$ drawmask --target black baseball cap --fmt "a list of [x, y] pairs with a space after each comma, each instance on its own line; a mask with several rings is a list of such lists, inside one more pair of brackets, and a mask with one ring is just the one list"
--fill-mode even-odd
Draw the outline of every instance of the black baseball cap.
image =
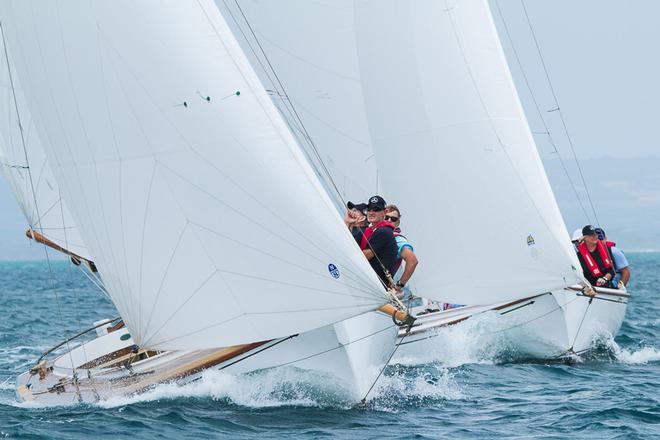
[[584, 236], [588, 236], [592, 235], [597, 234], [596, 229], [591, 225], [587, 225], [582, 228], [582, 233]]
[[367, 209], [372, 208], [376, 210], [381, 211], [385, 209], [386, 204], [385, 200], [381, 197], [377, 195], [373, 196], [368, 200]]
[[367, 204], [363, 203], [355, 204], [353, 202], [349, 201], [348, 200], [347, 205], [348, 209], [355, 209], [359, 211], [364, 213], [365, 212], [367, 208]]

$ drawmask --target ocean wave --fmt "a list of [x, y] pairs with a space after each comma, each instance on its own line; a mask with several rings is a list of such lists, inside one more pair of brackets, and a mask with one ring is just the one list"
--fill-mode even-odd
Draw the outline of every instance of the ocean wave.
[[617, 360], [626, 364], [647, 364], [651, 362], [655, 362], [660, 361], [660, 351], [652, 347], [645, 347], [635, 350], [629, 350], [621, 348], [617, 344], [617, 349], [613, 350]]

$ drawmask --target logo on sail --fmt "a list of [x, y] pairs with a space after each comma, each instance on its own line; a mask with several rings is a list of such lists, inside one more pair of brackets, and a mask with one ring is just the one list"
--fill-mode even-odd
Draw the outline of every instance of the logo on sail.
[[337, 279], [340, 277], [340, 273], [339, 269], [333, 264], [331, 262], [328, 266], [328, 270], [332, 276], [333, 278]]
[[533, 246], [535, 243], [535, 241], [532, 235], [530, 233], [527, 237], [527, 245], [529, 246]]

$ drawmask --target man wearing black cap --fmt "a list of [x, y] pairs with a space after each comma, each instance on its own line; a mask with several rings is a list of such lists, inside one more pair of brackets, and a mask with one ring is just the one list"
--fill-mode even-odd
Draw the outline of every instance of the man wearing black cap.
[[612, 261], [608, 251], [604, 244], [598, 238], [595, 228], [591, 225], [587, 225], [581, 230], [585, 240], [578, 245], [578, 255], [583, 271], [585, 278], [593, 285], [601, 287], [612, 287], [611, 282], [615, 274]]
[[364, 231], [360, 246], [369, 262], [376, 273], [386, 286], [393, 287], [392, 277], [396, 268], [398, 248], [394, 234], [394, 226], [390, 221], [384, 221], [386, 201], [381, 197], [377, 195], [370, 198], [367, 204], [367, 220], [371, 225]]

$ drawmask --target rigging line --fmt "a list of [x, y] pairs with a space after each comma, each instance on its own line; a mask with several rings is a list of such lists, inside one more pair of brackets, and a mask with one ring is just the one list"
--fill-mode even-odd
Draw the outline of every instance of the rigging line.
[[[59, 193], [59, 204], [64, 236], [64, 240], [65, 248], [68, 249], [69, 245], [67, 238], [67, 234], [63, 203], [62, 202], [61, 193]], [[70, 256], [68, 259], [67, 269], [69, 281], [73, 283], [73, 273], [72, 269], [73, 261]], [[78, 330], [81, 331], [83, 330], [82, 323], [80, 317], [80, 311], [77, 306], [75, 309], [74, 315], [78, 324]], [[81, 344], [84, 358], [86, 364], [89, 360], [87, 354], [86, 348], [86, 344]], [[73, 288], [76, 302], [80, 305], [80, 297], [78, 293], [78, 289]], [[80, 264], [85, 264], [81, 262]]]
[[510, 30], [500, 6], [500, 1], [496, 0], [496, 5], [504, 27], [505, 33], [510, 44], [524, 81], [545, 131], [543, 132], [537, 132], [534, 134], [543, 134], [547, 135], [548, 140], [554, 151], [568, 180], [582, 211], [585, 215], [587, 221], [591, 222], [590, 216], [583, 204], [582, 199], [579, 194], [571, 176], [550, 132], [550, 129], [545, 120], [535, 95], [532, 89], [531, 84], [526, 73], [511, 35]]
[[388, 330], [394, 326], [389, 324], [387, 327], [375, 331], [369, 334], [359, 338], [346, 343], [347, 344], [338, 344], [337, 346], [306, 356], [299, 358], [295, 360], [276, 365], [269, 368], [279, 368], [300, 362], [340, 349], [350, 345], [361, 341], [374, 336]]
[[244, 19], [255, 41], [264, 57], [283, 93], [286, 97], [293, 112], [296, 118], [300, 124], [307, 138], [309, 143], [312, 148], [335, 191], [344, 206], [346, 202], [343, 198], [340, 191], [329, 170], [322, 159], [316, 145], [299, 115], [295, 107], [292, 103], [284, 86], [268, 57], [251, 25], [239, 3], [238, 0], [234, 0], [237, 7]]
[[1, 165], [7, 168], [18, 169], [29, 169], [29, 166], [15, 165], [3, 162]]
[[596, 211], [589, 191], [588, 186], [578, 159], [573, 142], [568, 130], [563, 113], [559, 104], [558, 99], [551, 81], [549, 73], [544, 59], [526, 7], [524, 1], [525, 0], [520, 0], [528, 26], [530, 30], [545, 76], [555, 103], [555, 108], [556, 108], [565, 133], [582, 181], [585, 187], [585, 191], [596, 221], [597, 225], [600, 225]]
[[407, 336], [408, 336], [409, 332], [406, 332], [397, 343], [394, 348], [381, 370], [379, 372], [376, 378], [370, 387], [361, 401], [362, 405], [366, 404], [366, 400], [368, 396], [385, 370], [389, 365], [394, 355]]
[[590, 297], [586, 308], [575, 335], [575, 337], [573, 340], [570, 348], [572, 349], [574, 346], [580, 333], [582, 326], [587, 314], [590, 307], [593, 302], [594, 297]]
[[[3, 24], [0, 20], [0, 34], [1, 34], [6, 63], [12, 94], [15, 109], [21, 137], [21, 142], [27, 167], [28, 180], [29, 180], [37, 217], [40, 218], [35, 189], [29, 162], [25, 138], [21, 121], [17, 100], [14, 83], [9, 60]], [[62, 310], [59, 297], [55, 288], [54, 277], [49, 255], [47, 246], [44, 244], [43, 246], [47, 263], [51, 288], [55, 297], [60, 321], [64, 322]], [[75, 374], [75, 368], [71, 351], [68, 341], [67, 342], [67, 348], [72, 368]], [[65, 326], [64, 331], [64, 335], [68, 340], [68, 332]]]

